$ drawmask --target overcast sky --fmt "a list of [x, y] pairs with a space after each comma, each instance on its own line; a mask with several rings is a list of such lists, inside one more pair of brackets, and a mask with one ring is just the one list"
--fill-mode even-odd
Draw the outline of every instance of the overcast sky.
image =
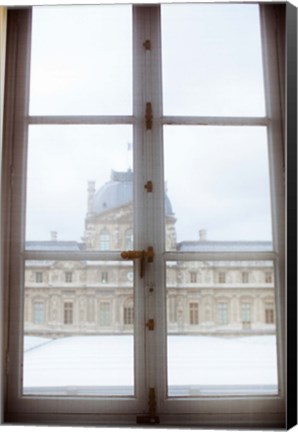
[[[271, 236], [267, 144], [266, 129], [261, 127], [168, 127], [164, 129], [165, 155], [165, 179], [173, 209], [177, 218], [178, 240], [196, 240], [200, 228], [207, 229], [210, 240], [227, 239], [270, 240]], [[164, 6], [162, 12], [163, 69], [164, 90], [163, 94], [164, 114], [169, 115], [265, 116], [258, 11], [257, 5], [202, 5]], [[34, 9], [30, 111], [31, 115], [85, 115], [89, 114], [110, 115], [132, 115], [132, 33], [131, 6], [101, 7], [44, 8]], [[57, 230], [59, 239], [80, 240], [84, 232], [84, 219], [87, 207], [87, 180], [96, 180], [97, 188], [109, 180], [111, 170], [126, 170], [132, 167], [132, 153], [127, 147], [132, 141], [132, 128], [128, 126], [31, 126], [29, 136], [28, 175], [27, 239], [50, 239], [50, 230]]]

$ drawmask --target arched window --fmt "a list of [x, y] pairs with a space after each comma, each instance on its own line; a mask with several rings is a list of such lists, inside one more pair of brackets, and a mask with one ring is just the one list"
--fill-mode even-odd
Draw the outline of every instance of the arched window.
[[100, 250], [102, 251], [111, 249], [110, 248], [110, 236], [109, 232], [105, 227], [100, 233]]

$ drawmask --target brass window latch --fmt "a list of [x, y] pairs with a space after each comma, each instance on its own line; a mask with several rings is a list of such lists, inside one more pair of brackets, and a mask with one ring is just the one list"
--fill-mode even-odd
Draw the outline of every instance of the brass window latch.
[[145, 267], [145, 262], [150, 263], [152, 263], [154, 259], [154, 251], [153, 247], [149, 246], [146, 250], [134, 250], [122, 251], [121, 253], [121, 257], [126, 260], [131, 260], [140, 259], [140, 277], [142, 278], [144, 277]]
[[136, 420], [137, 420], [137, 424], [142, 424], [146, 425], [155, 424], [159, 424], [160, 422], [159, 416], [157, 415], [156, 410], [157, 401], [156, 400], [156, 393], [155, 388], [149, 388], [148, 399], [148, 414], [143, 416], [138, 416]]

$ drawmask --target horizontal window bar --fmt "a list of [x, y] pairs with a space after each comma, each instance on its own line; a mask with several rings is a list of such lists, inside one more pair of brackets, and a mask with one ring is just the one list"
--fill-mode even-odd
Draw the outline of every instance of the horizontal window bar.
[[192, 125], [224, 126], [268, 126], [270, 123], [270, 119], [263, 117], [210, 117], [188, 116], [164, 116], [161, 122], [165, 125]]
[[136, 121], [134, 116], [88, 116], [74, 116], [71, 115], [67, 116], [28, 116], [28, 124], [43, 125], [43, 124], [47, 125], [84, 124], [88, 125], [111, 124], [132, 124]]
[[[52, 251], [36, 250], [32, 251], [28, 250], [23, 252], [24, 259], [29, 260], [59, 260], [66, 261], [64, 260], [73, 261], [82, 261], [86, 260], [93, 261], [118, 261], [122, 261], [120, 251], [107, 251], [103, 252], [93, 251]], [[123, 262], [127, 262], [124, 259]]]
[[247, 260], [251, 261], [268, 260], [274, 260], [277, 258], [277, 254], [272, 251], [258, 252], [260, 251], [252, 252], [238, 252], [234, 251], [232, 252], [175, 252], [167, 252], [164, 254], [165, 260], [170, 261], [234, 261], [243, 261]]

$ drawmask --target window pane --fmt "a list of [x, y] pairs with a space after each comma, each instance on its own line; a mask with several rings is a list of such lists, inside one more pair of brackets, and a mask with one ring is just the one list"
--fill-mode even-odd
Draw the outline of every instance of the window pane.
[[[132, 206], [133, 188], [132, 155], [131, 145], [132, 133], [130, 126], [31, 126], [29, 132], [27, 188], [27, 215], [26, 237], [28, 250], [36, 248], [35, 241], [44, 241], [43, 247], [54, 249], [64, 247], [65, 250], [75, 250], [83, 246], [86, 250], [121, 250], [125, 244], [125, 235], [122, 229], [132, 229]], [[119, 220], [125, 216], [126, 220], [125, 224], [119, 228]], [[70, 280], [72, 275], [65, 275]], [[61, 240], [68, 241], [62, 245]]]
[[231, 5], [194, 4], [190, 5], [162, 5], [162, 14], [163, 85], [164, 83], [163, 99], [164, 111], [166, 115], [170, 115], [261, 116], [265, 114], [259, 18], [258, 5]]
[[167, 233], [167, 250], [174, 249], [171, 245], [170, 236], [176, 233], [178, 250], [190, 251], [205, 246], [211, 253], [209, 240], [219, 243], [213, 243], [214, 250], [220, 250], [223, 246], [220, 241], [231, 240], [235, 241], [235, 249], [239, 248], [238, 241], [243, 241], [241, 248], [245, 247], [245, 242], [252, 239], [260, 241], [259, 250], [272, 250], [271, 215], [267, 141], [266, 128], [260, 127], [224, 127], [170, 126], [164, 128], [165, 168], [165, 175], [167, 187], [167, 193], [171, 201], [175, 218], [166, 217]]
[[131, 6], [127, 5], [112, 5], [90, 6], [33, 7], [32, 47], [30, 105], [30, 114], [35, 115], [89, 115], [132, 114], [132, 47]]
[[[25, 274], [23, 388], [23, 394], [60, 395], [134, 395], [134, 337], [133, 308], [134, 290], [133, 280], [130, 276], [133, 272], [133, 263], [129, 261], [111, 261], [105, 262], [83, 261], [35, 261], [27, 260]], [[42, 290], [36, 285], [34, 276], [37, 268], [44, 272], [44, 284]], [[70, 288], [65, 280], [65, 269], [72, 268], [73, 284]], [[102, 271], [109, 272], [109, 281], [101, 282]]]
[[[173, 396], [195, 396], [213, 394], [278, 394], [277, 371], [276, 330], [274, 318], [275, 310], [275, 283], [266, 284], [266, 271], [273, 271], [273, 261], [193, 261], [167, 262], [167, 317], [168, 339], [168, 395]], [[193, 284], [189, 279], [189, 269], [197, 268], [197, 283]], [[249, 283], [243, 283], [241, 275], [244, 267], [250, 276]], [[217, 276], [224, 269], [226, 276], [226, 283], [220, 283]]]

